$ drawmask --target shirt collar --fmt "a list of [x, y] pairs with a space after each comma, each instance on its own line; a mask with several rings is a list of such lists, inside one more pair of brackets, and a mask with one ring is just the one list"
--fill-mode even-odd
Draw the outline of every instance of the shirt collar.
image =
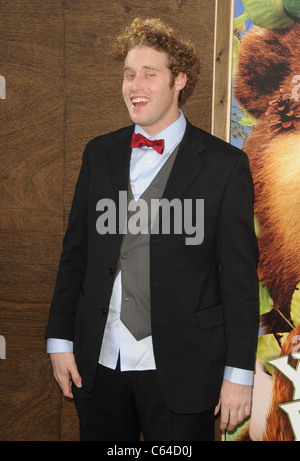
[[135, 127], [135, 133], [139, 133], [143, 135], [149, 139], [165, 139], [165, 150], [167, 153], [174, 150], [178, 143], [182, 140], [186, 127], [186, 120], [183, 113], [179, 108], [179, 118], [172, 124], [154, 137], [150, 137], [143, 129], [141, 126], [137, 125]]

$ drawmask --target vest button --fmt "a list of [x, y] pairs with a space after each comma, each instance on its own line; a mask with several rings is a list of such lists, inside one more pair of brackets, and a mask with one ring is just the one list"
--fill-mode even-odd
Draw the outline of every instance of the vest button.
[[125, 254], [121, 254], [121, 258], [124, 259], [128, 258], [127, 257], [127, 255]]

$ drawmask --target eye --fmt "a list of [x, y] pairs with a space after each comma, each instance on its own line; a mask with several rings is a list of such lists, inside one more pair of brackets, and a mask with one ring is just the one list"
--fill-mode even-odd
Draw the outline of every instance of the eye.
[[133, 73], [125, 73], [124, 75], [124, 79], [129, 80], [133, 79], [135, 77]]

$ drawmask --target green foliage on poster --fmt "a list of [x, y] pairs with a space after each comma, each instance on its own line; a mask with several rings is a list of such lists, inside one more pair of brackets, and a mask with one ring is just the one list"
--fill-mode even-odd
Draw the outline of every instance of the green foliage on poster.
[[299, 283], [296, 288], [293, 294], [291, 302], [291, 319], [292, 321], [294, 326], [297, 327], [300, 323], [300, 283]]
[[[282, 346], [290, 333], [288, 332], [284, 332], [277, 334], [266, 334], [258, 337], [257, 356], [261, 361], [269, 373], [272, 375], [274, 371], [274, 367], [268, 363], [268, 361], [280, 356]], [[271, 311], [274, 307], [273, 302], [268, 289], [261, 281], [259, 287], [260, 311], [260, 315], [264, 315]], [[291, 302], [291, 320], [296, 328], [300, 323], [300, 282], [294, 291]]]
[[299, 0], [284, 0], [284, 7], [287, 12], [296, 18], [300, 18], [300, 4]]
[[260, 311], [260, 315], [263, 315], [269, 312], [273, 309], [274, 305], [273, 306], [273, 301], [269, 293], [269, 291], [266, 285], [265, 286], [261, 280], [259, 283], [259, 291]]
[[[280, 29], [290, 27], [295, 24], [295, 20], [286, 13], [284, 4], [284, 0], [242, 0], [246, 11], [255, 25], [264, 28], [273, 28]], [[294, 2], [287, 2], [291, 4]]]

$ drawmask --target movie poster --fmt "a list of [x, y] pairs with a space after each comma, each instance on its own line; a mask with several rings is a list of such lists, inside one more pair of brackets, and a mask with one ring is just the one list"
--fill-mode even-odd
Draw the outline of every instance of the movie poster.
[[231, 143], [247, 151], [254, 183], [255, 199], [255, 222], [259, 245], [258, 275], [260, 282], [260, 323], [254, 383], [253, 404], [251, 417], [233, 433], [227, 435], [226, 440], [279, 441], [300, 441], [300, 436], [300, 0], [235, 0], [233, 47], [231, 122]]

